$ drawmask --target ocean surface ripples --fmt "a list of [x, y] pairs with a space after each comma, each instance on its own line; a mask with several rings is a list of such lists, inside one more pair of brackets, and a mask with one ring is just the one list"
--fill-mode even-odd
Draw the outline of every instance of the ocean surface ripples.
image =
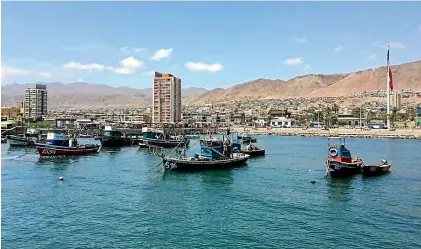
[[[224, 171], [214, 171], [195, 173], [156, 172], [153, 168], [159, 163], [159, 158], [145, 155], [145, 151], [136, 147], [123, 148], [119, 150], [105, 148], [97, 155], [83, 157], [40, 160], [33, 149], [2, 147], [2, 248], [228, 248], [421, 248], [421, 163], [420, 142], [407, 140], [347, 139], [349, 150], [369, 163], [378, 163], [383, 157], [393, 163], [391, 174], [369, 179], [360, 175], [346, 179], [324, 179], [324, 162], [326, 154], [326, 138], [258, 136], [258, 145], [267, 149], [268, 156], [250, 159], [247, 167]], [[64, 182], [56, 180], [60, 176], [64, 176]], [[316, 184], [310, 184], [310, 180], [316, 180]]]

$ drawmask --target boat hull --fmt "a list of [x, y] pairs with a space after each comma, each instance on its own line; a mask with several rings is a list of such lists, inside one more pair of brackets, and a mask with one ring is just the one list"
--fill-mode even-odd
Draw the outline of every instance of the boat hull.
[[101, 142], [102, 146], [109, 147], [116, 147], [127, 146], [132, 145], [132, 141], [130, 138], [118, 137], [109, 137], [105, 136], [99, 139]]
[[390, 164], [388, 165], [363, 165], [362, 167], [362, 171], [363, 175], [368, 176], [377, 176], [385, 174], [391, 171], [390, 170], [391, 165]]
[[189, 144], [189, 140], [182, 141], [176, 140], [171, 140], [167, 141], [163, 140], [147, 139], [143, 139], [144, 143], [149, 146], [155, 146], [165, 148], [173, 148], [179, 146], [184, 146]]
[[327, 160], [328, 174], [331, 177], [342, 178], [351, 176], [359, 173], [360, 172], [360, 168], [362, 164], [362, 161], [355, 162], [349, 163], [340, 162], [332, 160]]
[[61, 146], [56, 146], [41, 144], [36, 144], [36, 148], [38, 152], [41, 157], [60, 156], [69, 156], [84, 155], [96, 153], [99, 151], [100, 146], [98, 145], [88, 145], [75, 147]]
[[248, 155], [241, 157], [224, 160], [202, 161], [189, 160], [185, 160], [173, 158], [163, 158], [163, 166], [166, 171], [200, 171], [211, 170], [226, 169], [238, 167], [245, 165], [249, 157]]
[[265, 149], [262, 149], [258, 150], [243, 150], [241, 151], [242, 153], [250, 155], [250, 157], [254, 157], [261, 156], [265, 155]]
[[33, 139], [29, 139], [24, 137], [14, 136], [10, 135], [12, 136], [8, 136], [8, 138], [7, 138], [10, 145], [11, 146], [34, 146], [35, 143]]

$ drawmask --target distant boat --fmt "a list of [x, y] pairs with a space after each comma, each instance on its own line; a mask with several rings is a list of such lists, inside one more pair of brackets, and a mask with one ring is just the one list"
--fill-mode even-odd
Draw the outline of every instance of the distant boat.
[[[345, 138], [339, 137], [328, 137], [328, 156], [326, 162], [326, 176], [337, 177], [345, 177], [350, 176], [356, 174], [360, 172], [360, 168], [363, 163], [364, 162], [360, 159], [353, 160], [351, 156], [351, 152], [345, 147]], [[340, 144], [330, 144], [330, 139], [338, 139]]]
[[265, 149], [262, 149], [253, 144], [250, 144], [246, 146], [241, 151], [241, 152], [249, 155], [252, 157], [261, 156], [265, 155]]
[[256, 142], [257, 140], [256, 138], [251, 136], [251, 134], [245, 133], [243, 133], [242, 138], [243, 143], [249, 143]]
[[163, 148], [175, 148], [173, 147], [188, 145], [189, 143], [189, 139], [184, 136], [180, 135], [176, 136], [170, 136], [172, 135], [166, 133], [165, 130], [151, 129], [153, 128], [144, 127], [142, 130], [143, 137], [142, 140], [146, 145], [162, 147]]
[[27, 129], [26, 133], [20, 136], [12, 135], [7, 136], [10, 146], [34, 146], [35, 142], [39, 141], [40, 135], [40, 131], [39, 129], [35, 129], [29, 128], [31, 129]]
[[362, 169], [363, 175], [368, 176], [375, 176], [382, 175], [386, 173], [390, 172], [391, 164], [386, 161], [388, 160], [382, 160], [382, 163], [375, 165], [362, 165]]
[[101, 141], [102, 146], [110, 147], [114, 147], [127, 146], [132, 145], [132, 139], [127, 137], [123, 137], [123, 133], [115, 128], [111, 126], [105, 126], [102, 137], [101, 137], [97, 139]]

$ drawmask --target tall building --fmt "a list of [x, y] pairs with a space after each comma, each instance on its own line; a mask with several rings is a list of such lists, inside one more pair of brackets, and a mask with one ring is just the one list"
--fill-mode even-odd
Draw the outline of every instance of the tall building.
[[400, 92], [396, 91], [391, 93], [390, 94], [390, 100], [391, 108], [397, 108], [399, 110], [401, 108], [401, 104], [402, 96]]
[[38, 119], [47, 114], [47, 92], [46, 85], [40, 84], [27, 84], [26, 87], [25, 91], [24, 108], [24, 118], [29, 118]]
[[169, 123], [174, 122], [176, 123], [181, 121], [181, 79], [178, 78], [168, 73], [163, 73], [155, 72], [155, 76], [153, 80], [153, 112], [152, 114], [154, 123]]

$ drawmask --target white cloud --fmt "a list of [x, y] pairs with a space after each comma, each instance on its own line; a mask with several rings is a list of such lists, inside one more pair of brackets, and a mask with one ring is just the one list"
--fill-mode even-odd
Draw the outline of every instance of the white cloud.
[[368, 60], [372, 60], [376, 58], [377, 56], [377, 54], [373, 53], [366, 56], [367, 61]]
[[120, 49], [122, 52], [131, 54], [132, 53], [139, 53], [144, 51], [146, 49], [144, 48], [129, 47], [125, 46], [126, 47], [121, 47]]
[[107, 69], [115, 73], [120, 74], [130, 74], [134, 73], [135, 70], [129, 68], [123, 67], [107, 67]]
[[143, 72], [142, 75], [144, 75], [151, 76], [155, 74], [155, 71], [149, 71], [147, 72]]
[[118, 74], [129, 74], [134, 73], [137, 69], [142, 67], [144, 65], [143, 61], [137, 60], [135, 57], [131, 56], [126, 58], [119, 61], [120, 66], [118, 67], [107, 66], [107, 67], [101, 64], [96, 63], [88, 64], [84, 64], [77, 62], [69, 62], [64, 65], [63, 64], [63, 68], [69, 69], [73, 69], [82, 70], [92, 71], [96, 70], [97, 71], [108, 70]]
[[223, 65], [222, 65], [218, 63], [211, 64], [207, 64], [200, 62], [186, 62], [184, 66], [190, 71], [201, 71], [216, 72], [220, 71], [223, 69]]
[[29, 75], [33, 73], [33, 72], [29, 70], [21, 69], [6, 67], [2, 66], [1, 68], [1, 72], [2, 76], [12, 76]]
[[339, 45], [332, 51], [337, 52], [341, 51], [345, 48], [341, 45]]
[[286, 64], [291, 65], [295, 65], [302, 64], [303, 62], [302, 58], [301, 57], [298, 57], [294, 58], [288, 58], [283, 62]]
[[40, 72], [38, 75], [45, 78], [51, 78], [53, 75], [53, 73], [49, 72]]
[[132, 57], [128, 57], [120, 61], [120, 65], [123, 67], [131, 69], [136, 69], [141, 67], [145, 64], [142, 61], [138, 60], [135, 58], [131, 56]]
[[403, 43], [399, 42], [390, 42], [387, 46], [387, 44], [382, 47], [385, 49], [387, 49], [389, 44], [390, 48], [400, 49], [404, 49], [405, 47], [405, 45]]
[[104, 69], [105, 68], [104, 65], [95, 63], [89, 64], [84, 64], [77, 62], [72, 61], [63, 65], [63, 68], [68, 69], [85, 70], [89, 71], [93, 71], [95, 70], [100, 71]]
[[160, 49], [154, 52], [150, 59], [154, 61], [159, 61], [165, 58], [167, 58], [172, 54], [173, 50], [173, 48], [169, 48], [167, 49]]
[[82, 78], [79, 78], [75, 81], [78, 82], [84, 82], [86, 81]]
[[311, 68], [311, 65], [305, 65], [304, 69], [302, 70], [307, 71]]
[[107, 70], [109, 70], [115, 73], [120, 74], [130, 74], [134, 73], [137, 69], [142, 67], [144, 65], [143, 61], [138, 60], [135, 58], [131, 56], [124, 59], [120, 60], [119, 65], [120, 63], [120, 67], [107, 67]]
[[295, 39], [294, 37], [294, 41], [297, 43], [305, 43], [307, 41], [306, 38], [300, 38], [296, 37]]

